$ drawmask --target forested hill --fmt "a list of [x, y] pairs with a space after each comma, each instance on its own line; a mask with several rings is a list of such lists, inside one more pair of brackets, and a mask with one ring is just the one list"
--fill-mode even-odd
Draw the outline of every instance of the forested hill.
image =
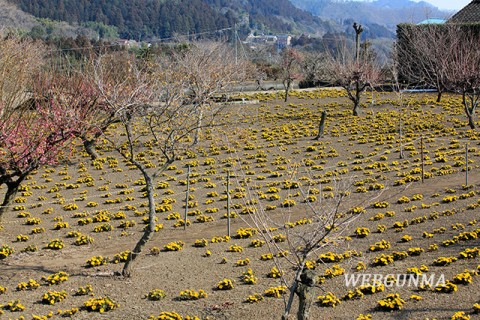
[[116, 27], [120, 36], [124, 38], [139, 39], [151, 39], [205, 32], [230, 27], [237, 23], [240, 29], [245, 31], [253, 29], [268, 33], [291, 33], [295, 31], [325, 32], [330, 26], [313, 15], [295, 7], [287, 0], [127, 0], [8, 0], [24, 11], [37, 17], [68, 22], [72, 24], [83, 24], [87, 22], [93, 22]]
[[241, 22], [244, 22], [243, 18], [248, 15], [249, 19], [248, 28], [255, 30], [263, 31], [267, 33], [270, 31], [279, 33], [292, 33], [306, 31], [312, 33], [322, 33], [332, 31], [333, 27], [330, 23], [317, 17], [310, 13], [296, 7], [288, 0], [203, 0], [218, 11], [232, 10], [236, 14]]
[[233, 17], [229, 18], [229, 14], [221, 14], [213, 9], [202, 0], [127, 0], [8, 0], [17, 5], [20, 9], [37, 17], [74, 23], [95, 22], [117, 27], [121, 37], [133, 39], [155, 37], [169, 37], [175, 34], [182, 34], [195, 33], [225, 28], [233, 24]]

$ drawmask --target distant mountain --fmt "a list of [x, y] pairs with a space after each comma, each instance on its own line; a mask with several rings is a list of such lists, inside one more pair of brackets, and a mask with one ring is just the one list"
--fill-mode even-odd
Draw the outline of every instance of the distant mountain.
[[130, 0], [126, 1], [114, 0], [93, 1], [89, 0], [8, 0], [22, 10], [39, 18], [46, 18], [58, 21], [65, 21], [71, 24], [100, 23], [107, 26], [112, 26], [116, 28], [121, 37], [133, 39], [142, 39], [156, 37], [170, 37], [176, 34], [190, 34], [225, 28], [233, 24], [229, 17], [218, 13], [201, 0]]
[[303, 10], [295, 6], [288, 0], [203, 0], [213, 8], [221, 12], [229, 10], [235, 14], [240, 22], [243, 22], [248, 28], [266, 33], [272, 32], [295, 33], [308, 32], [322, 34], [332, 30], [332, 25], [308, 12]]
[[99, 35], [95, 31], [84, 26], [76, 25], [71, 25], [65, 22], [59, 21], [48, 21], [44, 19], [40, 19], [19, 9], [16, 5], [6, 0], [0, 0], [0, 31], [9, 32], [19, 32], [23, 34], [27, 32], [34, 37], [44, 37], [48, 28], [49, 35], [57, 37], [75, 37], [79, 35], [83, 35], [90, 38], [94, 38]]
[[[125, 1], [117, 0], [6, 0], [23, 11], [36, 17], [58, 21], [65, 21], [73, 25], [100, 24], [109, 28], [115, 28], [121, 38], [148, 40], [172, 37], [178, 35], [204, 34], [212, 31], [234, 27], [235, 23], [244, 34], [248, 33], [252, 30], [264, 33], [298, 33], [307, 32], [315, 34], [322, 34], [333, 29], [331, 25], [310, 13], [293, 6], [289, 0], [131, 0]], [[229, 33], [223, 33], [224, 38]]]
[[377, 1], [368, 2], [372, 5], [383, 8], [399, 9], [406, 8], [429, 8], [427, 7], [433, 8], [431, 9], [436, 8], [436, 7], [427, 2], [423, 1], [418, 2], [407, 0], [375, 0]]
[[428, 18], [448, 18], [451, 14], [451, 12], [441, 10], [424, 1], [418, 2], [407, 0], [380, 0], [364, 2], [360, 1], [330, 0], [291, 0], [292, 3], [299, 8], [307, 11], [321, 18], [330, 18], [340, 25], [344, 25], [352, 20], [356, 21], [362, 24], [367, 28], [372, 25], [376, 27], [381, 26], [389, 30], [393, 36], [396, 30], [396, 26], [401, 23], [417, 23]]
[[[235, 24], [242, 38], [252, 32], [267, 34], [286, 33], [296, 35], [307, 33], [318, 37], [333, 33], [352, 33], [351, 22], [355, 21], [361, 23], [365, 30], [363, 36], [370, 39], [395, 37], [396, 25], [405, 22], [415, 23], [428, 18], [444, 18], [451, 14], [440, 10], [425, 2], [416, 2], [408, 0], [380, 0], [364, 2], [339, 0], [127, 0], [0, 0], [0, 25], [24, 31], [32, 30], [32, 36], [41, 38], [50, 37], [84, 35], [91, 38], [126, 38], [138, 40], [155, 40], [184, 35], [197, 35], [227, 38], [231, 36], [231, 30]], [[225, 30], [218, 33], [214, 30]]]
[[0, 0], [0, 28], [2, 29], [15, 28], [13, 29], [23, 28], [30, 29], [36, 25], [35, 17], [32, 16], [20, 10], [13, 4], [9, 3], [5, 0]]

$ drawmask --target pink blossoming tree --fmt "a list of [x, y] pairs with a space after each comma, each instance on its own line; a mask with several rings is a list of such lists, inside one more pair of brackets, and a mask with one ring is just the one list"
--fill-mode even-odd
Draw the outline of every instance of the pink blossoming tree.
[[0, 69], [3, 76], [0, 80], [0, 184], [6, 187], [0, 207], [0, 221], [14, 198], [21, 184], [27, 176], [42, 165], [56, 163], [59, 154], [67, 143], [82, 124], [74, 118], [67, 104], [63, 103], [61, 96], [57, 94], [58, 88], [56, 81], [57, 77], [46, 72], [42, 65], [44, 59], [45, 49], [37, 43], [9, 38], [0, 40]]

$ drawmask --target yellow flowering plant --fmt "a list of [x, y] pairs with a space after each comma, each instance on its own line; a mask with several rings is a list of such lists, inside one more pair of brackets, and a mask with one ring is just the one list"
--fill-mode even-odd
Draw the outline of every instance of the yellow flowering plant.
[[402, 299], [399, 294], [397, 294], [391, 293], [393, 294], [388, 294], [386, 298], [377, 301], [377, 308], [380, 310], [390, 311], [394, 310], [398, 310], [402, 309], [406, 301]]
[[216, 289], [221, 290], [230, 290], [234, 288], [233, 280], [226, 278], [216, 284]]
[[83, 306], [84, 304], [85, 309], [91, 312], [96, 312], [103, 313], [117, 308], [120, 306], [117, 303], [107, 296], [105, 297], [92, 298], [84, 302]]
[[68, 280], [69, 279], [69, 275], [65, 272], [64, 271], [60, 271], [60, 272], [52, 274], [47, 277], [43, 276], [42, 279], [43, 280], [49, 285], [57, 285]]
[[49, 291], [45, 293], [42, 297], [42, 302], [45, 304], [53, 305], [54, 304], [57, 302], [61, 302], [62, 301], [67, 297], [67, 293], [65, 290], [59, 291], [53, 291], [49, 290]]

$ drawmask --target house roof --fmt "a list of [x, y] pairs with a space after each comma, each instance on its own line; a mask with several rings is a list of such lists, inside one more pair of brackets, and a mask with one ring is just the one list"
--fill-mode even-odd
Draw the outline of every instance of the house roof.
[[429, 24], [442, 24], [446, 22], [446, 20], [442, 19], [435, 18], [431, 18], [426, 20], [425, 20], [419, 23], [418, 24], [418, 25]]
[[480, 0], [473, 0], [466, 6], [450, 18], [448, 22], [459, 23], [469, 23], [480, 22]]

